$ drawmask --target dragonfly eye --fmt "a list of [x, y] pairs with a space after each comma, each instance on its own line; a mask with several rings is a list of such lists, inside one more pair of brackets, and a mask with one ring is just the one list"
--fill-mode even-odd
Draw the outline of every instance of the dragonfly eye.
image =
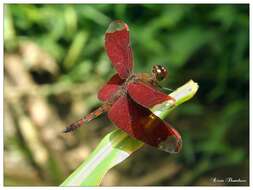
[[164, 67], [160, 65], [156, 65], [154, 66], [153, 67], [152, 72], [154, 75], [156, 79], [156, 80], [161, 81], [167, 76], [167, 69]]

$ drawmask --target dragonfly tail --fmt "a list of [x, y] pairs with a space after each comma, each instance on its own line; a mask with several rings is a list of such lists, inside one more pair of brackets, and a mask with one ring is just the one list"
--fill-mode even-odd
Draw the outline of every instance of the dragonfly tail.
[[63, 133], [67, 133], [73, 131], [78, 128], [82, 126], [85, 123], [90, 121], [94, 119], [106, 111], [107, 111], [108, 108], [105, 106], [100, 106], [99, 108], [85, 116], [79, 120], [73, 123], [67, 127], [63, 130]]

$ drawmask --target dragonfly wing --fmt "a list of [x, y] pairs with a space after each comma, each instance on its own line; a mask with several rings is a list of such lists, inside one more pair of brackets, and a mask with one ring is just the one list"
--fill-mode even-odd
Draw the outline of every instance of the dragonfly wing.
[[135, 82], [137, 83], [130, 83], [128, 86], [128, 93], [134, 101], [135, 101], [139, 104], [147, 108], [149, 108], [164, 101], [168, 100], [173, 99], [172, 97], [160, 91], [159, 91], [151, 86], [140, 82]]
[[130, 42], [128, 25], [122, 21], [120, 20], [116, 20], [111, 23], [108, 28], [105, 35], [105, 47], [107, 54], [116, 70], [121, 78], [126, 79], [132, 71], [133, 64], [132, 51], [130, 46]]
[[167, 123], [166, 123], [156, 116], [149, 110], [138, 104], [129, 97], [127, 96], [122, 96], [113, 104], [112, 108], [108, 111], [108, 116], [114, 124], [126, 132], [131, 136], [147, 144], [160, 149], [164, 151], [172, 153], [176, 153], [180, 151], [182, 144], [181, 136], [178, 132]]
[[98, 93], [98, 99], [102, 100], [100, 101], [105, 101], [109, 99], [117, 90], [120, 85], [124, 82], [124, 80], [120, 78], [118, 74], [114, 74], [116, 75], [113, 75], [111, 79], [102, 87]]

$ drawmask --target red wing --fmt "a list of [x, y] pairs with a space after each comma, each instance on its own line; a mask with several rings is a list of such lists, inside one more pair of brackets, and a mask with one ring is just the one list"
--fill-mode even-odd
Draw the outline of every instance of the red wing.
[[114, 74], [116, 75], [113, 75], [111, 79], [102, 87], [98, 93], [98, 99], [102, 100], [100, 101], [105, 101], [111, 97], [113, 93], [114, 94], [117, 90], [118, 88], [124, 81], [124, 80], [120, 78], [118, 74]]
[[113, 105], [111, 109], [108, 114], [108, 116], [114, 124], [126, 132], [131, 136], [148, 144], [164, 151], [172, 153], [176, 153], [180, 151], [182, 143], [181, 136], [176, 130], [156, 116], [149, 110], [136, 103], [129, 97], [123, 96], [116, 101]]
[[126, 79], [132, 71], [133, 64], [132, 51], [130, 46], [129, 33], [128, 26], [123, 21], [117, 20], [110, 24], [106, 32], [105, 37], [105, 47], [107, 54], [111, 61], [113, 65], [122, 79]]
[[135, 101], [139, 104], [147, 108], [149, 108], [164, 101], [168, 100], [173, 99], [172, 97], [157, 90], [151, 86], [148, 85], [140, 82], [136, 83], [130, 83], [128, 86], [128, 93], [134, 101]]

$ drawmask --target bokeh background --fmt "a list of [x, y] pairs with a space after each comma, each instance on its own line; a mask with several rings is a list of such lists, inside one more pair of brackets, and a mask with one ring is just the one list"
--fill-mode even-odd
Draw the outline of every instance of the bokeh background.
[[[249, 5], [169, 5], [141, 4], [137, 5], [83, 4], [50, 5], [6, 4], [4, 9], [4, 185], [28, 185], [59, 185], [92, 151], [103, 137], [114, 128], [105, 114], [71, 135], [62, 135], [62, 128], [101, 105], [96, 96], [99, 88], [115, 73], [104, 51], [104, 34], [111, 20], [121, 19], [128, 23], [131, 33], [131, 40], [134, 56], [136, 72], [149, 72], [154, 64], [164, 64], [169, 70], [169, 76], [161, 85], [174, 89], [191, 79], [199, 83], [200, 88], [195, 97], [176, 109], [167, 119], [181, 133], [183, 140], [183, 150], [174, 156], [145, 145], [122, 163], [115, 167], [105, 176], [102, 185], [106, 186], [170, 185], [249, 185]], [[215, 177], [220, 180], [229, 177], [246, 180], [246, 183], [213, 183]]]

